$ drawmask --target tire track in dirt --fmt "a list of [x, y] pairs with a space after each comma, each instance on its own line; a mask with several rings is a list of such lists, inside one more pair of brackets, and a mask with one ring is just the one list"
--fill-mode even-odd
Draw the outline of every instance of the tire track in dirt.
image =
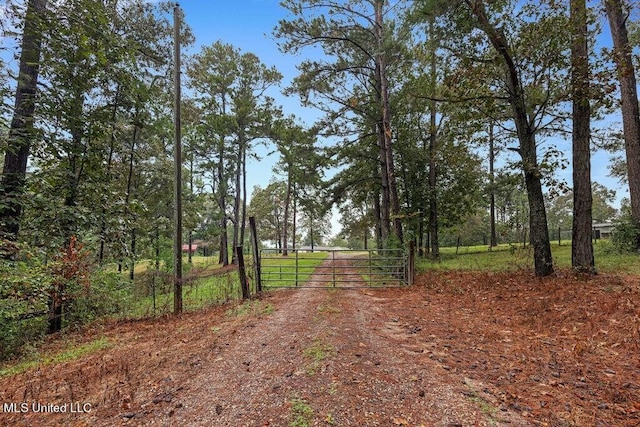
[[[111, 425], [268, 426], [450, 426], [529, 425], [514, 414], [501, 411], [470, 395], [465, 379], [445, 370], [422, 351], [423, 346], [406, 326], [398, 322], [392, 301], [408, 289], [331, 289], [323, 277], [314, 276], [311, 285], [327, 289], [286, 289], [264, 294], [261, 298], [238, 307], [236, 316], [225, 316], [221, 310], [116, 327], [108, 335], [115, 345], [94, 355], [42, 372], [28, 373], [14, 378], [26, 384], [3, 384], [0, 395], [16, 400], [32, 386], [38, 386], [40, 398], [58, 402], [64, 396], [73, 396], [73, 400], [93, 402], [94, 411], [83, 414], [12, 415], [9, 424], [0, 416], [0, 425]], [[363, 285], [362, 278], [354, 272], [346, 278]], [[348, 260], [337, 258], [336, 263], [348, 268]], [[330, 268], [330, 259], [323, 265]], [[244, 307], [249, 315], [241, 314]]]
[[[462, 378], [451, 379], [451, 375], [414, 348], [408, 332], [394, 328], [394, 319], [383, 308], [388, 295], [398, 291], [383, 289], [306, 289], [278, 291], [267, 295], [263, 301], [274, 306], [275, 312], [256, 323], [251, 319], [220, 341], [208, 366], [183, 385], [185, 389], [180, 398], [181, 408], [165, 420], [190, 425], [250, 426], [285, 426], [305, 421], [310, 425], [365, 426], [423, 425], [427, 426], [512, 425], [514, 415], [489, 413], [464, 394], [467, 389]], [[310, 286], [327, 287], [327, 282], [312, 277]], [[351, 278], [355, 284], [362, 284], [362, 278], [354, 272]], [[337, 259], [342, 268], [349, 261]], [[515, 425], [528, 425], [522, 419]], [[330, 266], [330, 261], [325, 261], [324, 267]]]

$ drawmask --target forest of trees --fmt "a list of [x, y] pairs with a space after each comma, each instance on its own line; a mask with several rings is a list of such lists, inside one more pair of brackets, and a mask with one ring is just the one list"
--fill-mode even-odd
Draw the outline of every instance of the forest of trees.
[[[283, 75], [252, 52], [244, 52], [222, 40], [195, 50], [187, 15], [182, 28], [184, 90], [182, 117], [184, 228], [187, 242], [198, 240], [212, 249], [223, 265], [235, 262], [233, 248], [245, 242], [248, 214], [256, 215], [263, 240], [273, 241], [286, 255], [290, 248], [329, 239], [329, 211], [338, 208], [342, 230], [337, 239], [349, 245], [382, 248], [415, 242], [422, 255], [438, 258], [441, 244], [451, 244], [455, 236], [480, 239], [488, 245], [526, 240], [533, 249], [536, 276], [546, 276], [555, 271], [549, 243], [559, 226], [571, 230], [574, 269], [593, 273], [592, 221], [618, 221], [630, 230], [631, 247], [640, 248], [640, 127], [636, 75], [640, 34], [637, 4], [624, 0], [544, 0], [540, 1], [432, 0], [283, 0], [283, 17], [271, 34], [284, 54], [300, 54], [299, 73], [283, 91], [322, 113], [317, 123], [306, 123], [283, 109], [274, 97]], [[43, 261], [78, 243], [91, 250], [96, 266], [115, 265], [133, 275], [136, 259], [160, 259], [171, 250], [173, 199], [172, 88], [173, 4], [136, 0], [3, 1], [3, 46], [0, 58], [0, 151], [3, 167], [0, 188], [0, 254], [7, 260], [19, 259], [21, 250]], [[599, 148], [612, 152], [611, 173], [630, 187], [620, 213], [610, 207], [615, 197], [608, 188], [592, 183], [590, 154]], [[272, 180], [249, 194], [247, 187], [248, 162], [255, 160], [262, 145], [279, 158]], [[558, 171], [568, 167], [574, 172], [571, 188], [558, 179]], [[556, 144], [571, 140], [571, 157]]]

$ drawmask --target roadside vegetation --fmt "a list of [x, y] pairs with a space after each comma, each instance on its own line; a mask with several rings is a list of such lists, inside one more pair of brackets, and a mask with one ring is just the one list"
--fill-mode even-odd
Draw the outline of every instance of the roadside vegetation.
[[[532, 271], [533, 265], [533, 251], [530, 246], [522, 247], [522, 245], [501, 244], [488, 250], [488, 245], [467, 246], [458, 248], [452, 247], [441, 248], [439, 261], [426, 258], [418, 258], [417, 265], [418, 271], [431, 270], [467, 270], [490, 271]], [[601, 272], [640, 275], [640, 256], [636, 253], [620, 250], [611, 241], [599, 240], [594, 245], [594, 249], [597, 271]], [[559, 246], [557, 241], [552, 246], [552, 253], [554, 260], [554, 264], [561, 268], [571, 268], [571, 241], [562, 241]]]
[[[19, 259], [0, 262], [0, 361], [37, 355], [39, 345], [51, 330], [51, 323], [59, 322], [61, 331], [77, 330], [88, 324], [124, 319], [131, 320], [163, 315], [171, 312], [173, 307], [173, 277], [165, 262], [142, 261], [136, 266], [135, 277], [131, 282], [128, 270], [118, 271], [117, 264], [100, 267], [93, 262], [91, 252], [86, 250], [78, 243], [72, 243], [67, 250], [47, 259], [40, 254], [25, 247]], [[192, 311], [238, 299], [241, 295], [237, 270], [233, 268], [222, 269], [211, 257], [193, 257], [191, 265], [185, 260], [185, 270], [183, 290], [183, 302], [185, 311]], [[63, 308], [57, 313], [52, 310], [54, 299]]]

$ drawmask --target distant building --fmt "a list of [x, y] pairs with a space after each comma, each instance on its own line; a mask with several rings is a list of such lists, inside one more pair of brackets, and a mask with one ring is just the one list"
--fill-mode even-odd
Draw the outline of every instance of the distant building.
[[[189, 252], [189, 245], [187, 244], [183, 244], [182, 247], [182, 252], [185, 253]], [[192, 244], [191, 247], [191, 251], [190, 251], [192, 254], [195, 253], [198, 248], [198, 245], [194, 244]]]
[[615, 228], [615, 224], [611, 223], [593, 223], [593, 237], [596, 239], [607, 239], [611, 237], [613, 233]]

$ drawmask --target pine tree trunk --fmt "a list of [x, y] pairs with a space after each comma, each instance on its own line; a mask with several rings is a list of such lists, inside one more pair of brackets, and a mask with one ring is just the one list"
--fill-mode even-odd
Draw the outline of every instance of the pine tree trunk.
[[490, 248], [497, 246], [496, 224], [495, 205], [495, 186], [494, 188], [495, 180], [494, 168], [495, 154], [493, 124], [491, 124], [489, 130], [489, 175], [490, 183]]
[[288, 174], [287, 179], [287, 185], [285, 199], [284, 214], [283, 237], [283, 256], [288, 256], [288, 228], [290, 212], [291, 197], [292, 189], [292, 180], [290, 174]]
[[241, 203], [242, 161], [242, 147], [244, 143], [240, 135], [238, 138], [238, 151], [236, 157], [235, 187], [235, 192], [233, 210], [233, 236], [232, 264], [237, 264], [238, 260], [235, 248], [237, 248], [239, 244], [240, 234], [240, 211]]
[[244, 245], [245, 243], [246, 221], [247, 223], [246, 215], [247, 217], [247, 190], [246, 167], [246, 145], [242, 145], [242, 158], [241, 162], [242, 176], [242, 201], [241, 212], [240, 235], [240, 245]]
[[[614, 47], [614, 59], [616, 63], [618, 77], [620, 85], [621, 103], [629, 188], [632, 216], [635, 223], [640, 227], [640, 111], [638, 103], [637, 83], [632, 58], [632, 49], [629, 42], [626, 24], [626, 17], [622, 12], [622, 0], [603, 0], [611, 31]], [[636, 239], [636, 247], [640, 249], [640, 234]]]
[[535, 132], [528, 118], [524, 91], [521, 83], [520, 76], [509, 45], [503, 33], [491, 24], [487, 16], [482, 3], [475, 2], [469, 7], [478, 20], [479, 27], [486, 34], [497, 53], [501, 56], [505, 72], [505, 81], [509, 96], [509, 100], [519, 141], [519, 151], [522, 161], [530, 213], [530, 241], [534, 250], [534, 262], [535, 276], [540, 277], [548, 276], [553, 273], [553, 261], [551, 251], [541, 179], [542, 173], [539, 168], [537, 160]]
[[[429, 217], [430, 249], [430, 254], [432, 258], [439, 259], [439, 241], [438, 234], [439, 228], [437, 196], [438, 198], [437, 171], [437, 131], [436, 127], [437, 113], [437, 105], [436, 101], [432, 99], [429, 106], [430, 110], [429, 143]], [[430, 77], [432, 88], [435, 88], [436, 82], [436, 58], [435, 43], [431, 43], [431, 52]], [[429, 25], [430, 34], [433, 34], [433, 19], [431, 19]]]
[[[115, 148], [115, 137], [117, 113], [119, 106], [119, 101], [120, 87], [118, 84], [114, 98], [113, 112], [111, 118], [111, 127], [109, 147], [107, 158], [106, 179], [105, 190], [112, 180], [112, 167]], [[108, 200], [106, 190], [103, 196], [100, 221], [100, 228], [99, 235], [100, 239], [99, 256], [98, 256], [100, 265], [102, 265], [104, 260], [106, 240], [106, 231], [107, 226], [106, 222], [107, 218], [107, 206]]]
[[387, 243], [391, 231], [390, 226], [390, 204], [389, 187], [387, 169], [387, 161], [385, 148], [385, 144], [382, 126], [377, 125], [376, 130], [378, 142], [379, 160], [379, 168], [378, 172], [380, 177], [381, 186], [380, 197], [378, 200], [379, 215], [378, 216], [380, 224], [381, 240], [382, 247]]
[[33, 119], [35, 108], [42, 39], [42, 23], [41, 19], [46, 10], [47, 0], [29, 0], [24, 21], [24, 26], [15, 99], [15, 106], [9, 132], [0, 187], [0, 238], [5, 238], [13, 241], [17, 241], [23, 206], [22, 198], [24, 190], [26, 171], [31, 144], [34, 138]]
[[389, 207], [384, 209], [389, 210], [389, 216], [393, 223], [394, 235], [400, 245], [403, 241], [403, 232], [402, 223], [400, 215], [400, 205], [395, 172], [392, 139], [391, 119], [388, 83], [386, 73], [387, 64], [384, 48], [384, 26], [382, 9], [384, 2], [383, 0], [376, 0], [375, 4], [376, 34], [378, 45], [378, 54], [376, 58], [380, 89], [380, 99], [382, 111], [382, 120], [380, 124], [380, 130], [384, 152], [386, 170], [383, 170], [383, 174], [386, 174], [387, 179], [389, 202]]
[[585, 0], [571, 0], [571, 22], [573, 39], [571, 61], [572, 59], [573, 119], [572, 150], [573, 164], [573, 215], [572, 238], [572, 266], [576, 271], [595, 273], [595, 266], [592, 238], [592, 203], [590, 143], [590, 119], [589, 80], [590, 76], [589, 69], [587, 41], [587, 16]]
[[218, 204], [221, 216], [220, 223], [220, 237], [219, 262], [224, 266], [229, 265], [228, 246], [227, 224], [226, 205], [226, 179], [224, 176], [224, 157], [225, 153], [224, 140], [222, 137], [219, 146], [219, 150], [218, 154], [219, 158], [217, 168], [218, 190]]
[[373, 195], [373, 208], [376, 221], [375, 222], [375, 233], [376, 245], [377, 249], [382, 249], [384, 240], [384, 227], [382, 218], [380, 198], [380, 192], [376, 191]]

